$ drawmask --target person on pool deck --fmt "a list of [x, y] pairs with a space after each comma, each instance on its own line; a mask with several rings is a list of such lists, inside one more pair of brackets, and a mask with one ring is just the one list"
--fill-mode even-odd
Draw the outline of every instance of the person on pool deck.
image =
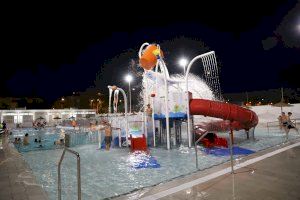
[[284, 129], [287, 134], [288, 132], [287, 128], [288, 122], [288, 116], [284, 113], [286, 112], [282, 112], [281, 116], [282, 126]]
[[29, 145], [29, 135], [30, 134], [26, 133], [24, 138], [23, 141], [23, 145]]
[[287, 128], [288, 132], [290, 129], [294, 129], [299, 133], [298, 129], [296, 127], [292, 121], [291, 120], [292, 113], [290, 112], [288, 112], [287, 121]]
[[99, 130], [105, 130], [105, 142], [106, 150], [109, 150], [111, 145], [112, 137], [112, 129], [118, 130], [120, 128], [112, 128], [110, 123], [106, 120], [102, 120], [101, 124], [104, 126], [104, 127]]

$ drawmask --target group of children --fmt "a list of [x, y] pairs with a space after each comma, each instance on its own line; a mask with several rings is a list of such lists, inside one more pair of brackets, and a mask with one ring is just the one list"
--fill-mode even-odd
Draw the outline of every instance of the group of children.
[[290, 129], [294, 129], [299, 133], [298, 129], [297, 129], [295, 124], [293, 123], [291, 119], [292, 113], [290, 112], [289, 111], [287, 116], [285, 113], [286, 112], [282, 112], [280, 116], [278, 117], [280, 129], [284, 129], [287, 135], [289, 133]]
[[[29, 135], [30, 134], [26, 133], [23, 140], [23, 145], [26, 145], [24, 146], [29, 145]], [[17, 144], [21, 144], [22, 142], [21, 143], [21, 138], [17, 137], [15, 139], [14, 137], [14, 142], [12, 143]]]

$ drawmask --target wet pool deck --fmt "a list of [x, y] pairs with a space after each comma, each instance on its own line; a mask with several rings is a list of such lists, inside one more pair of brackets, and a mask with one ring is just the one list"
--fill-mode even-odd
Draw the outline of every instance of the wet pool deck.
[[48, 198], [44, 190], [41, 185], [37, 184], [36, 180], [31, 171], [29, 167], [26, 163], [21, 154], [18, 153], [15, 148], [8, 144], [6, 137], [0, 136], [2, 140], [2, 144], [0, 144], [2, 147], [0, 150], [0, 199], [3, 200], [47, 200]]
[[[258, 199], [300, 199], [300, 139], [256, 153], [240, 160], [240, 164], [246, 161], [250, 163], [249, 165], [237, 169], [234, 174], [228, 173], [212, 178], [212, 175], [230, 168], [229, 162], [224, 164], [180, 178], [178, 178], [169, 182], [152, 187], [143, 189], [117, 198], [118, 200], [129, 199], [131, 200], [136, 199], [148, 200], [161, 199], [165, 200], [200, 199], [210, 200], [221, 199], [223, 200], [228, 199]], [[255, 163], [251, 164], [251, 160]]]

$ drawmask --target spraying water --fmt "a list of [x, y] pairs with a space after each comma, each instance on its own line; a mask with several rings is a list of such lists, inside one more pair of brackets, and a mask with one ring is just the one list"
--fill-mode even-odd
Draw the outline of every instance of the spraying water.
[[[212, 100], [218, 100], [214, 95], [213, 91], [210, 88], [200, 77], [193, 74], [189, 74], [189, 90], [192, 94], [194, 98], [198, 98]], [[141, 109], [150, 101], [144, 102], [145, 87], [146, 88], [148, 88], [148, 92], [153, 93], [158, 93], [162, 94], [163, 92], [164, 87], [163, 86], [164, 84], [162, 78], [162, 76], [159, 72], [158, 77], [158, 86], [156, 89], [155, 86], [156, 80], [148, 76], [144, 76], [143, 79], [143, 89], [140, 93], [139, 97], [140, 101], [139, 105]], [[185, 80], [183, 75], [179, 74], [175, 74], [170, 77], [170, 80], [168, 81], [169, 91], [172, 92], [180, 92], [184, 93], [186, 85], [184, 81]], [[155, 76], [155, 72], [151, 73], [153, 77]]]

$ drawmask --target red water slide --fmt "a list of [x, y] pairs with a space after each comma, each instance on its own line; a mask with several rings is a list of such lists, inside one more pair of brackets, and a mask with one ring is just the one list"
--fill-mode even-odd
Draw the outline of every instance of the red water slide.
[[232, 104], [216, 101], [201, 99], [191, 99], [190, 102], [190, 114], [193, 115], [200, 115], [218, 118], [225, 120], [229, 120], [231, 123], [230, 122], [231, 127], [235, 130], [239, 130], [243, 129], [248, 130], [253, 127], [255, 127], [258, 123], [258, 118], [255, 112], [252, 111], [248, 109]]

